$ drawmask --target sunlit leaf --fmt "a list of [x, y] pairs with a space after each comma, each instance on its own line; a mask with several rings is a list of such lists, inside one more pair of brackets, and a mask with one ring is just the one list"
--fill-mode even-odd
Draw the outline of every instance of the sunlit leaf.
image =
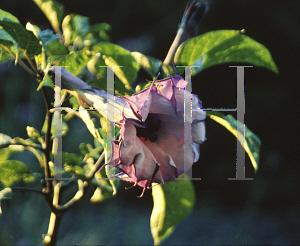
[[[209, 117], [217, 122], [223, 126], [233, 134], [238, 140], [242, 145], [243, 142], [245, 143], [244, 148], [250, 159], [255, 171], [257, 171], [259, 162], [259, 154], [261, 142], [258, 136], [253, 133], [247, 126], [236, 120], [233, 116], [229, 115], [226, 116], [218, 112], [214, 112], [208, 111], [206, 112]], [[245, 140], [247, 141], [242, 141], [244, 140], [244, 133], [237, 130], [237, 125], [237, 124], [241, 124], [238, 128], [239, 129], [244, 129], [245, 125]]]
[[113, 66], [114, 68], [114, 73], [123, 83], [127, 88], [127, 89], [131, 89], [131, 88], [130, 84], [136, 79], [137, 73], [139, 70], [139, 65], [136, 61], [131, 55], [131, 52], [117, 45], [110, 43], [99, 43], [93, 47], [94, 52], [98, 52], [104, 60], [106, 65], [109, 66]]
[[140, 66], [153, 78], [155, 78], [160, 70], [162, 65], [162, 61], [156, 58], [150, 57], [138, 52], [132, 52], [131, 54], [135, 59]]
[[7, 161], [0, 162], [0, 180], [2, 184], [6, 187], [8, 187], [12, 186], [14, 182], [22, 181], [27, 182], [33, 182], [35, 179], [26, 165], [20, 161], [14, 160], [5, 160]]
[[57, 1], [53, 0], [33, 0], [37, 5], [43, 12], [56, 32], [59, 33], [59, 28], [63, 15], [64, 10], [64, 6]]
[[152, 188], [152, 193], [154, 205], [150, 220], [150, 224], [152, 236], [154, 240], [154, 244], [158, 245], [172, 233], [175, 227], [175, 225], [188, 215], [193, 207], [195, 202], [195, 193], [193, 185], [190, 180], [176, 180], [173, 182], [166, 182], [163, 187], [161, 184], [157, 185]]
[[98, 130], [95, 126], [93, 121], [90, 116], [87, 110], [86, 110], [81, 107], [79, 110], [79, 114], [81, 118], [86, 125], [88, 129], [93, 136], [93, 137], [97, 139], [101, 142], [102, 139], [100, 134]]
[[194, 67], [193, 72], [194, 74], [206, 68], [216, 65], [231, 62], [245, 62], [257, 66], [264, 67], [278, 74], [278, 70], [269, 51], [265, 46], [236, 30], [219, 30], [210, 32], [204, 34], [190, 39], [180, 45], [175, 54], [174, 60], [176, 65], [187, 66], [201, 66], [199, 67]]
[[52, 63], [52, 65], [59, 66], [69, 66], [64, 68], [74, 75], [78, 75], [87, 64], [90, 59], [92, 59], [92, 56], [87, 54], [85, 50], [81, 50], [83, 51], [75, 51], [67, 55], [58, 57]]
[[5, 134], [1, 133], [0, 134], [0, 147], [2, 146], [6, 146], [6, 145], [11, 143], [12, 138], [9, 136]]
[[72, 15], [67, 15], [64, 19], [62, 23], [63, 32], [65, 43], [65, 45], [72, 45], [77, 47], [75, 48], [81, 48], [83, 45], [83, 41], [84, 35], [90, 27], [89, 21], [88, 17], [76, 14], [70, 14]]

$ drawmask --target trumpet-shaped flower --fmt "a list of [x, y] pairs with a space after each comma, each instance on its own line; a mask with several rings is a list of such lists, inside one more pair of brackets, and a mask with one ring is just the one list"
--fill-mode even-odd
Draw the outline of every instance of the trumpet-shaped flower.
[[[121, 129], [121, 133], [119, 141], [113, 141], [113, 154], [110, 163], [124, 172], [119, 175], [123, 180], [131, 182], [143, 187], [149, 186], [153, 183], [161, 183], [175, 179], [179, 175], [186, 171], [199, 159], [200, 153], [199, 145], [205, 140], [205, 125], [204, 120], [206, 115], [202, 108], [201, 102], [196, 95], [192, 94], [185, 89], [187, 82], [179, 76], [173, 77], [154, 82], [150, 87], [138, 93], [128, 97], [122, 98], [129, 104], [133, 111], [143, 119], [146, 126], [142, 126], [134, 120], [125, 118], [118, 123]], [[184, 98], [191, 98], [194, 111], [185, 113]], [[192, 132], [185, 128], [186, 123], [190, 123], [192, 127]], [[185, 133], [191, 135], [191, 141], [185, 141]]]
[[[109, 164], [123, 171], [117, 175], [122, 179], [133, 183], [143, 187], [150, 187], [152, 183], [162, 183], [176, 179], [177, 176], [187, 171], [200, 157], [200, 150], [199, 146], [205, 139], [205, 122], [206, 114], [198, 97], [185, 89], [187, 82], [181, 76], [175, 76], [169, 78], [153, 82], [150, 87], [140, 92], [127, 97], [115, 97], [113, 101], [109, 101], [107, 95], [103, 92], [85, 84], [76, 84], [72, 81], [72, 86], [78, 89], [74, 90], [80, 101], [96, 108], [99, 104], [103, 105], [109, 103], [114, 106], [114, 121], [120, 128], [120, 140], [112, 142], [113, 151]], [[193, 107], [188, 111], [184, 101]], [[105, 111], [98, 111], [106, 116]]]

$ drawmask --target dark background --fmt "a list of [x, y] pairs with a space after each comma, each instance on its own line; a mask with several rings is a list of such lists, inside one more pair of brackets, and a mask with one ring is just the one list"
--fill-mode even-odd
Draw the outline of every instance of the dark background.
[[[220, 29], [246, 29], [246, 35], [265, 45], [270, 51], [279, 69], [279, 76], [263, 68], [254, 67], [245, 69], [245, 96], [246, 106], [245, 123], [262, 141], [259, 169], [255, 175], [248, 157], [246, 155], [246, 177], [254, 177], [254, 181], [227, 181], [235, 176], [235, 156], [236, 140], [227, 130], [208, 118], [206, 122], [207, 132], [207, 141], [201, 145], [201, 160], [193, 166], [193, 175], [203, 180], [194, 182], [197, 196], [196, 205], [192, 213], [178, 225], [174, 233], [163, 243], [172, 245], [227, 244], [300, 244], [299, 234], [300, 230], [299, 178], [298, 143], [299, 136], [298, 119], [299, 68], [300, 18], [300, 1], [294, 0], [281, 1], [277, 0], [217, 0], [209, 2], [209, 9], [199, 29], [199, 34]], [[60, 0], [65, 7], [65, 14], [76, 13], [90, 17], [91, 24], [106, 22], [112, 25], [111, 41], [133, 51], [138, 51], [163, 60], [173, 40], [187, 2], [166, 0], [147, 1], [121, 0], [117, 1], [75, 0]], [[151, 192], [149, 190], [141, 200], [135, 197], [141, 193], [139, 189], [123, 190], [123, 184], [117, 197], [100, 204], [90, 204], [87, 198], [64, 215], [59, 234], [59, 244], [152, 244], [149, 222], [152, 206]], [[35, 91], [37, 84], [11, 61], [0, 65], [0, 131], [13, 137], [19, 136], [26, 137], [26, 125], [42, 128], [45, 111], [41, 95]], [[0, 243], [28, 242], [36, 245], [41, 238], [41, 234], [47, 231], [49, 212], [44, 200], [35, 194], [19, 193], [12, 200], [3, 202], [3, 213], [0, 217]], [[236, 107], [236, 69], [227, 67], [235, 64], [227, 64], [207, 69], [192, 78], [194, 92], [203, 102], [203, 107]], [[0, 8], [13, 14], [25, 25], [27, 21], [44, 28], [50, 28], [46, 18], [32, 1], [1, 0]], [[93, 141], [83, 124], [78, 120], [70, 125], [71, 133], [64, 140], [65, 151], [76, 151], [79, 143]], [[23, 161], [36, 168], [33, 157], [22, 157]], [[13, 158], [21, 158], [17, 154]]]

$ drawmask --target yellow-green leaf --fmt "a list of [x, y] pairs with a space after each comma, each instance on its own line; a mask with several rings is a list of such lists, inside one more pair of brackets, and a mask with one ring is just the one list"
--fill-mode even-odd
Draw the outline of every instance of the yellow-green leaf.
[[3, 187], [8, 187], [12, 186], [14, 182], [20, 181], [31, 182], [35, 180], [35, 177], [33, 176], [28, 168], [23, 162], [15, 160], [8, 160], [0, 162], [0, 182], [5, 186]]
[[[235, 136], [241, 144], [244, 142], [244, 146], [243, 146], [250, 159], [255, 170], [256, 172], [258, 168], [259, 158], [259, 154], [261, 142], [258, 136], [256, 136], [245, 124], [245, 140], [247, 141], [243, 141], [244, 139], [244, 133], [237, 130], [237, 124], [242, 124], [242, 123], [236, 120], [233, 116], [229, 115], [226, 116], [218, 112], [212, 112], [208, 111], [206, 112], [209, 117], [223, 126]], [[244, 129], [244, 126], [240, 128]]]
[[176, 224], [188, 215], [193, 207], [195, 202], [195, 193], [193, 185], [190, 180], [176, 180], [173, 182], [166, 182], [163, 187], [161, 184], [157, 185], [152, 188], [152, 193], [154, 205], [150, 220], [150, 224], [152, 236], [154, 240], [154, 244], [158, 245], [165, 239], [170, 236], [174, 229]]

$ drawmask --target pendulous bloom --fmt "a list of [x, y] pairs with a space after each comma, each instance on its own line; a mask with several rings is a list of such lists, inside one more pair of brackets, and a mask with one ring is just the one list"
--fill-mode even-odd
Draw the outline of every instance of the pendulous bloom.
[[[88, 85], [76, 77], [68, 80], [68, 76], [69, 72], [62, 70], [62, 77], [67, 79], [65, 86], [71, 93], [76, 95], [80, 102], [96, 108], [102, 108], [109, 104], [114, 106], [114, 115], [113, 119], [108, 118], [108, 120], [113, 121], [120, 127], [120, 140], [112, 142], [113, 150], [112, 157], [108, 164], [114, 166], [122, 171], [118, 176], [123, 180], [128, 181], [145, 188], [150, 187], [152, 183], [162, 183], [176, 179], [177, 176], [187, 171], [200, 157], [200, 150], [199, 146], [205, 139], [205, 122], [206, 114], [198, 97], [185, 89], [187, 82], [181, 76], [176, 76], [153, 82], [150, 87], [140, 92], [127, 97], [110, 97], [104, 92]], [[106, 111], [98, 111], [105, 116], [109, 117]], [[184, 100], [188, 104], [185, 106]], [[189, 110], [187, 105], [190, 105]]]
[[[118, 124], [120, 128], [120, 140], [113, 142], [113, 154], [110, 163], [124, 172], [119, 175], [125, 181], [132, 182], [142, 187], [150, 187], [152, 183], [162, 183], [173, 180], [179, 175], [186, 171], [199, 159], [200, 153], [199, 145], [205, 140], [205, 121], [206, 114], [202, 109], [202, 105], [198, 97], [185, 89], [187, 82], [181, 76], [176, 76], [154, 82], [150, 87], [138, 93], [128, 97], [122, 97], [136, 114], [142, 119], [145, 124], [144, 126], [135, 120], [124, 117]], [[184, 102], [186, 98], [192, 99], [192, 106], [193, 110], [185, 113]], [[188, 131], [184, 125], [191, 122], [192, 131]], [[185, 141], [185, 132], [191, 135], [191, 141]]]

